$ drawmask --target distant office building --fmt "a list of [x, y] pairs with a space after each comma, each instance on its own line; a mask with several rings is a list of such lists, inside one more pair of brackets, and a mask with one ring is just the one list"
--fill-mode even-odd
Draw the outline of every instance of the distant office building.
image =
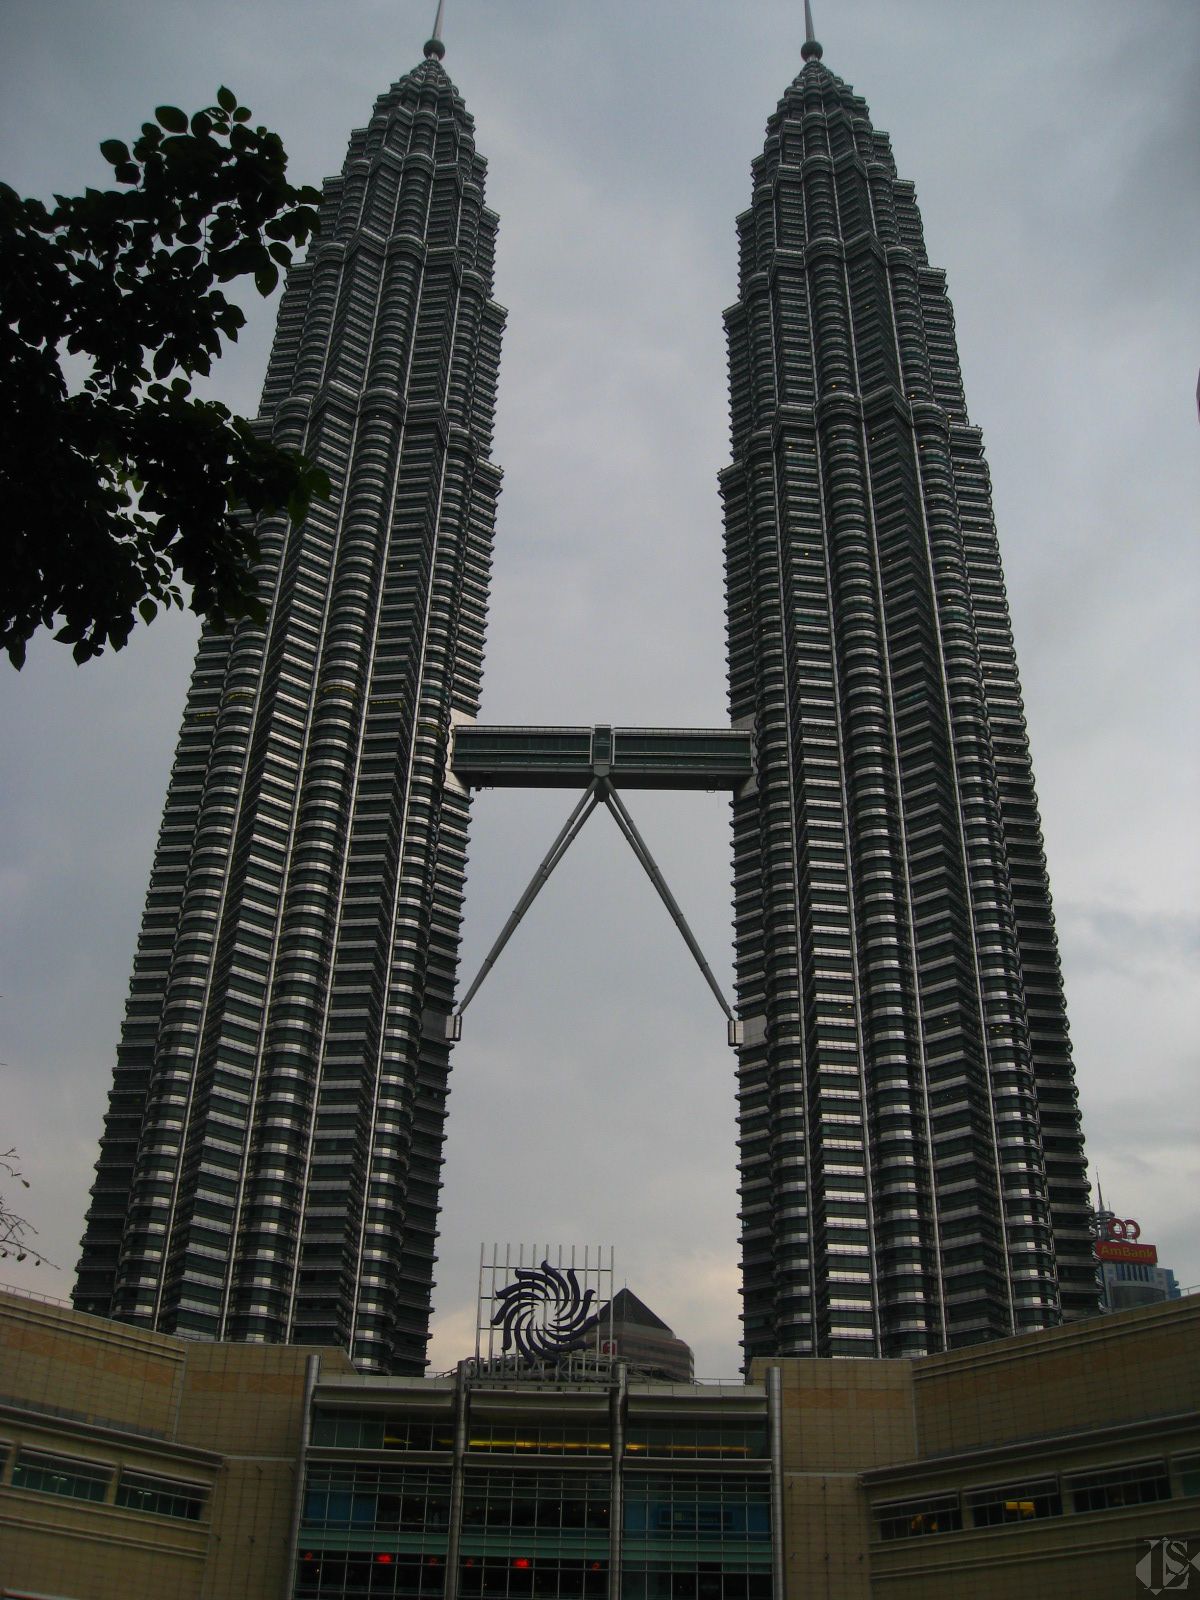
[[[610, 1306], [605, 1307], [601, 1315], [601, 1336], [604, 1350], [611, 1358], [623, 1360], [636, 1376], [662, 1381], [693, 1382], [694, 1358], [690, 1346], [676, 1336], [670, 1327], [626, 1287], [613, 1296]], [[580, 1332], [585, 1338], [596, 1323], [592, 1318]]]
[[824, 65], [810, 26], [802, 70], [769, 120], [748, 210], [739, 217], [739, 295], [727, 316], [734, 461], [724, 474], [730, 697], [733, 724], [755, 729], [759, 776], [734, 800], [737, 1009], [745, 1037], [739, 1051], [744, 1344], [747, 1355], [914, 1355], [1052, 1325], [1097, 1309], [1085, 1163], [1055, 933], [1018, 674], [981, 438], [967, 414], [944, 273], [929, 264], [912, 183], [898, 178], [888, 136], [872, 127], [866, 103]]
[[1159, 1265], [1157, 1247], [1143, 1239], [1140, 1224], [1133, 1218], [1123, 1219], [1102, 1207], [1096, 1214], [1096, 1237], [1095, 1252], [1101, 1273], [1103, 1310], [1119, 1311], [1179, 1298], [1181, 1293], [1174, 1271]]
[[1102, 1265], [1103, 1298], [1106, 1309], [1113, 1311], [1127, 1310], [1140, 1306], [1180, 1298], [1181, 1293], [1175, 1273], [1169, 1269], [1146, 1263], [1112, 1262], [1104, 1261]]

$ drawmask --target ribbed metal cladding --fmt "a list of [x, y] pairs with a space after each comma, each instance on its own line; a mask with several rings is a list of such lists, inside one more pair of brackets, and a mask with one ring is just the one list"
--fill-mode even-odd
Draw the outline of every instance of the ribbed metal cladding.
[[749, 211], [739, 218], [739, 302], [728, 311], [733, 463], [721, 476], [725, 508], [731, 717], [757, 730], [759, 788], [734, 802], [736, 981], [745, 1042], [738, 1051], [745, 1355], [908, 1355], [1050, 1325], [1095, 1309], [1084, 1159], [1054, 929], [1015, 658], [980, 436], [967, 420], [945, 276], [928, 264], [912, 185], [898, 180], [887, 136], [873, 130], [863, 99], [812, 58], [771, 116]]
[[77, 1308], [195, 1337], [341, 1344], [366, 1371], [420, 1372], [425, 1365], [449, 1055], [443, 1023], [453, 1004], [470, 803], [443, 775], [452, 715], [477, 712], [499, 470], [489, 461], [503, 313], [491, 299], [496, 216], [484, 207], [484, 162], [474, 149], [472, 120], [439, 61], [431, 56], [378, 100], [368, 127], [353, 134], [342, 174], [325, 183], [319, 240], [288, 279], [264, 392], [261, 426], [327, 467], [335, 492], [294, 532], [275, 518], [261, 526], [269, 623], [202, 634], [151, 880], [75, 1294]]

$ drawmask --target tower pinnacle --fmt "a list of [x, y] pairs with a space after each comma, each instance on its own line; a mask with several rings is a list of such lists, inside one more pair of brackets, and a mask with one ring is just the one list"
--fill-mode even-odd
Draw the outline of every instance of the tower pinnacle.
[[426, 41], [423, 52], [426, 59], [435, 58], [440, 61], [445, 57], [445, 47], [441, 37], [443, 22], [444, 0], [438, 0], [437, 9], [431, 37]]
[[804, 0], [804, 9], [806, 38], [801, 50], [802, 59], [806, 62], [811, 59], [820, 60], [823, 54], [822, 47], [815, 37], [810, 0]]

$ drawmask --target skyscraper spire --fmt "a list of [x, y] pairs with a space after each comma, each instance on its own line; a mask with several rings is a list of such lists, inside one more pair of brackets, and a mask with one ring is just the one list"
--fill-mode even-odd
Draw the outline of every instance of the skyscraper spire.
[[438, 0], [436, 15], [431, 36], [424, 46], [424, 57], [429, 58], [435, 58], [440, 61], [445, 57], [445, 47], [441, 37], [443, 22], [444, 0]]
[[804, 8], [806, 39], [801, 51], [802, 59], [806, 62], [811, 59], [821, 60], [823, 52], [822, 47], [816, 39], [812, 15], [810, 0], [804, 0]]

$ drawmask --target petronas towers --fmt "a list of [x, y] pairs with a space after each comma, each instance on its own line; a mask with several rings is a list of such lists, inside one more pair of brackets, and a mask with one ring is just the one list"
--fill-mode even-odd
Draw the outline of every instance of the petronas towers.
[[[1014, 654], [979, 434], [967, 420], [944, 276], [927, 263], [916, 202], [860, 97], [825, 68], [810, 29], [803, 69], [772, 116], [740, 234], [739, 300], [728, 312], [733, 451], [720, 483], [725, 504], [731, 722], [753, 733], [758, 770], [733, 801], [745, 1354], [903, 1355], [1044, 1327], [1095, 1307], [1086, 1178], [1054, 932]], [[202, 635], [159, 838], [76, 1287], [77, 1308], [193, 1337], [341, 1344], [365, 1371], [421, 1371], [425, 1362], [470, 800], [453, 767], [453, 728], [477, 714], [499, 471], [490, 456], [503, 313], [490, 297], [497, 220], [484, 203], [485, 166], [435, 32], [422, 63], [383, 95], [324, 193], [319, 240], [288, 280], [264, 392], [260, 425], [326, 466], [335, 491], [298, 529], [273, 520], [261, 527], [268, 623]]]
[[333, 478], [334, 496], [291, 532], [281, 520], [262, 528], [269, 624], [202, 636], [160, 833], [76, 1291], [76, 1307], [197, 1337], [338, 1344], [369, 1370], [422, 1370], [427, 1334], [449, 1054], [445, 1023], [453, 1002], [469, 802], [445, 777], [451, 721], [477, 711], [498, 473], [490, 455], [503, 312], [490, 300], [497, 217], [486, 208], [471, 119], [442, 66], [436, 39], [423, 63], [378, 100], [368, 127], [353, 134], [342, 174], [325, 185], [319, 242], [287, 283], [260, 414], [274, 438], [319, 460]]
[[737, 997], [746, 1037], [739, 1057], [745, 1344], [749, 1354], [907, 1355], [1044, 1326], [1095, 1307], [1086, 1177], [1055, 937], [1015, 658], [980, 436], [967, 417], [944, 274], [928, 264], [912, 183], [898, 179], [887, 136], [872, 129], [865, 103], [824, 66], [810, 36], [804, 67], [770, 120], [749, 211], [739, 218], [739, 302], [728, 312], [733, 462], [721, 478], [725, 506], [731, 715], [757, 730], [758, 792], [734, 803]]

